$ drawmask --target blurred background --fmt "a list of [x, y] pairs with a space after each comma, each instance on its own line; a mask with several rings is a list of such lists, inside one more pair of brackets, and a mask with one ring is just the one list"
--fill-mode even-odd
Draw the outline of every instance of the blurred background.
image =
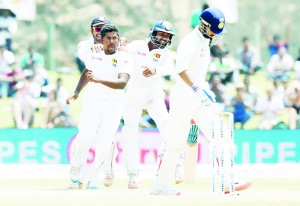
[[[297, 32], [300, 28], [296, 20], [300, 18], [299, 10], [300, 4], [295, 0], [287, 0], [283, 2], [279, 0], [266, 1], [252, 0], [245, 0], [241, 1], [235, 0], [218, 1], [214, 0], [180, 0], [176, 1], [168, 0], [158, 0], [146, 1], [130, 0], [118, 1], [114, 0], [108, 1], [87, 0], [77, 1], [63, 0], [59, 1], [51, 0], [46, 1], [40, 0], [0, 0], [0, 15], [4, 16], [4, 11], [9, 10], [9, 15], [12, 20], [7, 20], [11, 24], [16, 24], [12, 30], [0, 33], [0, 43], [8, 40], [7, 49], [14, 53], [10, 60], [14, 70], [18, 71], [26, 69], [24, 66], [28, 49], [34, 50], [30, 53], [38, 52], [41, 67], [44, 67], [45, 71], [40, 72], [42, 77], [45, 81], [42, 85], [54, 84], [59, 76], [69, 91], [73, 91], [78, 75], [78, 65], [76, 61], [77, 45], [80, 41], [90, 38], [90, 24], [93, 18], [100, 15], [108, 17], [112, 23], [119, 27], [121, 35], [126, 37], [130, 40], [141, 39], [148, 37], [152, 24], [159, 19], [166, 19], [173, 23], [176, 35], [170, 48], [175, 53], [180, 40], [186, 34], [191, 31], [198, 22], [199, 15], [205, 6], [218, 7], [224, 11], [227, 23], [226, 28], [227, 32], [223, 38], [223, 46], [224, 53], [229, 52], [238, 65], [239, 62], [239, 51], [243, 45], [243, 38], [247, 37], [256, 50], [255, 54], [261, 67], [261, 72], [266, 72], [270, 57], [268, 46], [273, 36], [277, 35], [283, 42], [288, 40], [288, 53], [295, 62], [300, 55], [300, 38]], [[11, 127], [11, 121], [5, 121], [0, 127]], [[79, 108], [75, 107], [77, 109], [71, 108], [71, 113], [75, 113], [75, 119], [79, 116], [76, 112]], [[292, 77], [296, 76], [293, 65], [290, 69]], [[256, 82], [261, 82], [266, 76], [258, 76]], [[13, 95], [1, 92], [1, 96], [11, 96]], [[1, 113], [11, 109], [6, 107], [0, 111]], [[229, 87], [229, 93], [234, 94], [234, 89]], [[232, 79], [234, 84], [243, 80]], [[240, 70], [241, 65], [232, 66]], [[2, 92], [8, 86], [2, 86]], [[210, 72], [215, 72], [213, 67]], [[68, 78], [63, 78], [66, 73]], [[16, 91], [8, 91], [12, 94]], [[2, 104], [6, 105], [7, 101]], [[9, 90], [17, 90], [12, 88]]]
[[[89, 37], [90, 33], [89, 28], [91, 21], [94, 17], [101, 15], [110, 18], [111, 22], [119, 27], [122, 35], [127, 37], [130, 40], [139, 39], [147, 37], [153, 23], [157, 20], [162, 19], [166, 19], [174, 24], [176, 34], [171, 48], [176, 50], [180, 39], [191, 30], [190, 21], [192, 14], [196, 9], [201, 10], [204, 3], [212, 3], [221, 1], [180, 0], [176, 1], [168, 0], [154, 0], [150, 1], [128, 0], [121, 1], [113, 0], [109, 1], [89, 0], [76, 1], [66, 0], [39, 0], [15, 1], [11, 0], [12, 7], [16, 2], [23, 4], [16, 17], [18, 20], [18, 30], [13, 36], [14, 42], [13, 47], [17, 55], [21, 55], [26, 52], [28, 45], [34, 45], [38, 51], [45, 55], [46, 61], [47, 69], [55, 69], [62, 66], [75, 67], [74, 60], [78, 42]], [[246, 35], [261, 49], [262, 56], [265, 61], [268, 61], [267, 46], [264, 39], [264, 34], [261, 28], [261, 18], [265, 18], [266, 26], [272, 34], [280, 34], [284, 39], [285, 31], [285, 25], [288, 18], [291, 20], [290, 39], [290, 53], [293, 57], [297, 57], [299, 48], [299, 25], [296, 20], [300, 18], [299, 9], [300, 5], [297, 0], [288, 0], [284, 1], [276, 0], [268, 0], [264, 1], [254, 0], [224, 0], [221, 6], [228, 17], [229, 15], [232, 23], [226, 24], [227, 34], [223, 39], [231, 51], [235, 51], [241, 44], [241, 38]]]

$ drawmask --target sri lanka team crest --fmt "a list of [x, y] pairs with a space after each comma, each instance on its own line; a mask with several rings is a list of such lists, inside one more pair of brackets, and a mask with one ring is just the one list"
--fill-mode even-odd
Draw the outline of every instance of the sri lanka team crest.
[[112, 62], [113, 62], [112, 66], [116, 67], [117, 65], [117, 59], [113, 58], [112, 57]]
[[158, 53], [154, 53], [153, 57], [154, 55], [153, 61], [157, 62], [158, 60], [161, 56], [162, 55]]

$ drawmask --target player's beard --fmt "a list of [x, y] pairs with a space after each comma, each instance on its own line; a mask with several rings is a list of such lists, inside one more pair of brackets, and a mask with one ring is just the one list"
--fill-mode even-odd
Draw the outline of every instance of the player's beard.
[[101, 37], [100, 33], [98, 33], [93, 36], [94, 38], [95, 43], [98, 43], [96, 44], [101, 43]]
[[155, 46], [160, 49], [164, 49], [168, 44], [168, 41], [164, 40], [166, 39], [161, 39], [159, 40], [155, 39]]
[[208, 39], [212, 39], [211, 38], [208, 34], [204, 33], [203, 36]]
[[109, 44], [105, 50], [105, 54], [110, 55], [115, 53], [116, 51], [117, 46], [113, 44], [110, 44], [110, 46]]

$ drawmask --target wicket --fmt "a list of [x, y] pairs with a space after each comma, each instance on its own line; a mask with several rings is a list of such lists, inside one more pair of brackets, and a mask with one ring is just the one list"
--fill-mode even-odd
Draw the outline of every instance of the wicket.
[[219, 192], [217, 193], [225, 194], [226, 186], [229, 186], [229, 193], [234, 193], [234, 135], [234, 131], [233, 114], [229, 112], [222, 112], [220, 113], [214, 113], [212, 117], [211, 134], [209, 146], [210, 154], [211, 178], [211, 189], [213, 193]]

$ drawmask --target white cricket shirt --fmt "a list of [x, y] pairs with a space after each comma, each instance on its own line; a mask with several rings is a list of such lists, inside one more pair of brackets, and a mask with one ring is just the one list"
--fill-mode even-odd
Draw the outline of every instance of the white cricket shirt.
[[81, 60], [85, 63], [87, 60], [92, 54], [93, 53], [91, 49], [94, 44], [94, 40], [95, 39], [91, 38], [90, 39], [82, 41], [78, 44], [77, 50], [78, 56], [80, 59]]
[[[118, 79], [118, 75], [121, 73], [126, 73], [131, 75], [132, 71], [132, 60], [130, 56], [127, 52], [121, 51], [111, 55], [106, 55], [103, 51], [98, 53], [94, 53], [87, 59], [86, 64], [86, 68], [92, 71], [93, 76], [98, 79], [105, 80], [113, 80]], [[89, 82], [87, 86], [86, 97], [90, 98], [91, 100], [95, 99], [96, 100], [122, 100], [124, 93], [124, 89], [113, 89], [104, 85], [100, 83]]]
[[[192, 79], [193, 82], [200, 85], [206, 83], [206, 76], [210, 60], [210, 56], [209, 39], [206, 39], [200, 32], [197, 25], [194, 30], [185, 36], [180, 42], [179, 46], [177, 50], [176, 58], [175, 71], [176, 74], [180, 73], [185, 70]], [[187, 84], [182, 81], [180, 77], [176, 77], [176, 83], [181, 86], [189, 88]]]
[[[139, 40], [133, 41], [129, 44], [126, 47], [128, 51], [131, 55], [134, 62], [134, 70], [129, 82], [129, 86], [143, 87], [156, 86], [162, 86], [162, 80], [161, 76], [170, 75], [173, 71], [174, 67], [174, 63], [172, 59], [170, 51], [166, 48], [162, 49], [155, 49], [150, 52], [148, 46], [149, 38], [144, 40]], [[144, 77], [142, 72], [146, 69], [141, 66], [144, 66], [150, 68], [156, 68], [156, 74], [150, 77]]]

